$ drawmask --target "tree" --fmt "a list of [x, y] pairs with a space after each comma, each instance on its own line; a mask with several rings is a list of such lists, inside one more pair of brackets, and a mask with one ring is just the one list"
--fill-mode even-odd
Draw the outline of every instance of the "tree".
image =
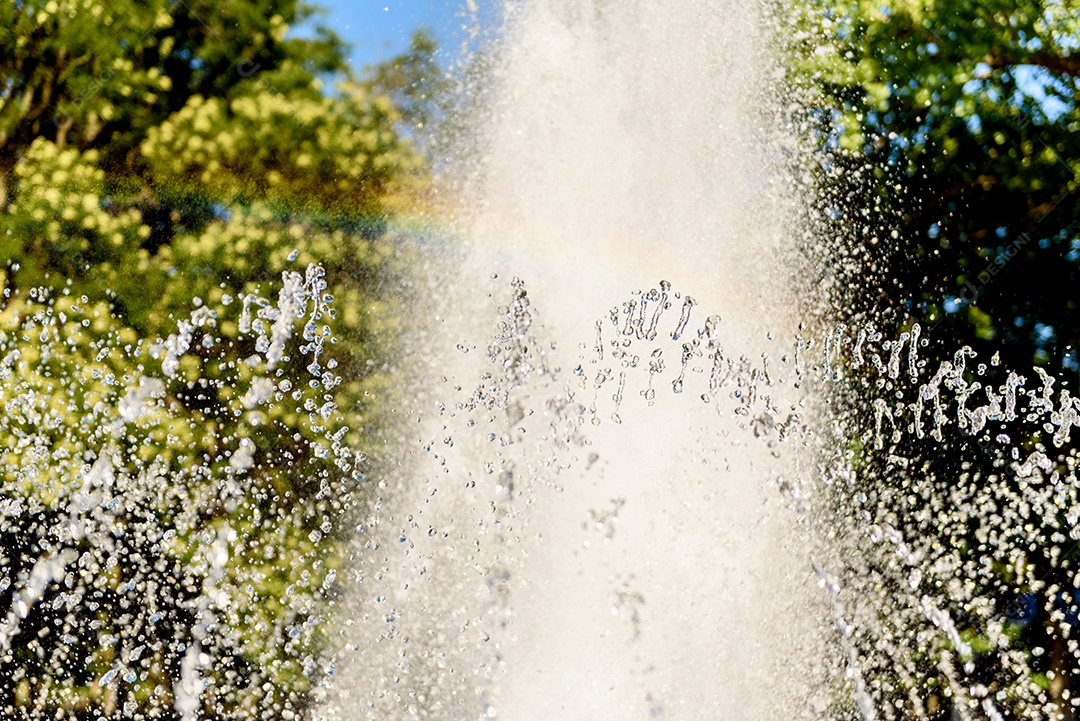
[[1080, 323], [1075, 302], [1045, 293], [1047, 286], [1069, 288], [1078, 280], [1074, 245], [1080, 245], [1080, 135], [1080, 62], [1073, 49], [1080, 26], [1080, 8], [1071, 2], [1010, 3], [949, 1], [936, 3], [883, 3], [821, 2], [807, 3], [820, 30], [820, 40], [804, 67], [820, 83], [830, 115], [823, 117], [836, 169], [829, 176], [832, 210], [840, 216], [840, 230], [861, 268], [876, 273], [875, 297], [859, 299], [861, 307], [902, 307], [912, 317], [990, 350], [989, 340], [1011, 367], [1039, 362], [1050, 370], [1077, 371], [1076, 338]]
[[37, 137], [50, 138], [60, 147], [101, 148], [108, 165], [137, 162], [137, 148], [146, 130], [180, 109], [192, 96], [228, 96], [232, 88], [265, 70], [273, 69], [293, 57], [309, 74], [342, 70], [344, 62], [343, 46], [328, 30], [313, 40], [284, 39], [289, 24], [305, 17], [294, 0], [171, 3], [163, 0], [141, 3], [113, 3], [105, 7], [78, 0], [49, 0], [45, 2], [4, 2], [0, 8], [0, 76], [5, 79], [0, 101], [0, 170], [6, 181], [21, 152]]
[[[120, 713], [137, 718], [295, 717], [310, 710], [326, 642], [319, 616], [333, 605], [345, 514], [359, 483], [358, 462], [383, 418], [371, 399], [391, 397], [381, 329], [393, 323], [394, 301], [381, 285], [392, 280], [400, 265], [382, 231], [389, 213], [407, 204], [424, 179], [424, 162], [396, 126], [401, 115], [395, 103], [346, 73], [343, 44], [327, 30], [305, 40], [284, 37], [309, 11], [285, 0], [122, 3], [20, 2], [0, 4], [0, 371], [2, 457], [0, 495], [0, 608], [14, 610], [0, 621], [0, 671], [12, 679], [0, 692], [0, 716], [16, 718], [95, 718]], [[324, 93], [320, 76], [344, 80], [336, 93]]]
[[401, 113], [402, 124], [412, 132], [422, 146], [426, 146], [438, 131], [439, 125], [449, 111], [451, 84], [444, 71], [437, 63], [437, 43], [427, 30], [421, 29], [413, 33], [408, 51], [396, 57], [378, 64], [368, 70], [369, 77], [365, 85], [371, 92], [390, 98]]
[[[1075, 53], [1080, 7], [1074, 2], [860, 2], [813, 0], [796, 6], [803, 32], [793, 43], [802, 78], [816, 98], [809, 119], [827, 155], [818, 172], [822, 190], [820, 215], [823, 232], [835, 239], [828, 277], [835, 311], [854, 329], [871, 321], [893, 338], [919, 323], [931, 343], [920, 351], [930, 374], [945, 360], [954, 364], [949, 382], [1005, 397], [1011, 368], [1025, 375], [1017, 395], [1037, 403], [1062, 376], [1075, 378], [1080, 317], [1072, 290], [1080, 279], [1080, 134], [1080, 60]], [[982, 703], [956, 691], [956, 677], [986, 689], [988, 701], [1018, 716], [1037, 715], [1048, 705], [1072, 719], [1069, 688], [1077, 671], [1076, 653], [1067, 640], [1074, 624], [1076, 546], [1067, 540], [1075, 450], [1069, 438], [1001, 411], [1001, 434], [966, 434], [953, 419], [950, 434], [940, 440], [908, 436], [879, 454], [862, 445], [848, 450], [856, 465], [854, 500], [839, 499], [841, 513], [866, 518], [871, 528], [899, 529], [860, 549], [850, 578], [879, 609], [878, 628], [857, 641], [884, 708], [897, 717], [946, 714], [950, 706]], [[854, 439], [907, 391], [898, 382], [873, 383], [858, 375], [851, 378], [849, 431]], [[1023, 460], [1052, 458], [1042, 472], [1068, 479], [1059, 489], [1034, 487]], [[962, 669], [943, 669], [939, 655], [945, 648], [964, 661]], [[942, 640], [942, 609], [955, 622], [959, 635]], [[1054, 400], [1059, 416], [1072, 406], [1067, 393]], [[943, 603], [933, 616], [918, 596]], [[962, 587], [934, 571], [948, 567]], [[914, 652], [897, 638], [919, 638]], [[1034, 363], [1045, 376], [1024, 372]]]

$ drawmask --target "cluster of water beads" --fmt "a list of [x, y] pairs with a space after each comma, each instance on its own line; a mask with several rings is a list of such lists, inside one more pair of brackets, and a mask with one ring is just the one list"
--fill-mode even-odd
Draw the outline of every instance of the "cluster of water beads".
[[[622, 424], [619, 411], [626, 399], [627, 382], [635, 374], [645, 373], [645, 387], [636, 392], [650, 405], [654, 404], [658, 385], [668, 369], [667, 357], [678, 357], [678, 374], [669, 383], [672, 394], [680, 395], [690, 388], [701, 401], [709, 404], [725, 395], [737, 402], [731, 413], [749, 419], [757, 436], [775, 433], [780, 441], [786, 440], [789, 430], [801, 426], [799, 403], [781, 411], [776, 401], [762, 390], [786, 381], [770, 377], [770, 355], [762, 352], [760, 364], [756, 364], [745, 355], [736, 356], [726, 351], [722, 343], [721, 316], [707, 315], [700, 326], [690, 327], [698, 301], [693, 297], [673, 290], [670, 283], [661, 280], [658, 287], [645, 292], [635, 291], [628, 300], [612, 308], [607, 319], [596, 321], [595, 357], [580, 357], [581, 363], [572, 371], [579, 381], [567, 386], [567, 398], [574, 402], [583, 391], [591, 396], [587, 406], [577, 406], [577, 412], [595, 426], [601, 426], [605, 421]], [[618, 382], [612, 397], [614, 408], [601, 410], [602, 389], [617, 378]], [[670, 331], [661, 332], [661, 322], [676, 305], [679, 309], [677, 319]], [[719, 414], [729, 410], [728, 404], [717, 402], [716, 407]], [[797, 362], [800, 348], [795, 346], [796, 375], [802, 372]], [[779, 362], [788, 363], [785, 354]]]
[[[320, 710], [331, 718], [460, 718], [461, 708], [477, 709], [481, 718], [491, 718], [496, 711], [492, 691], [501, 661], [497, 637], [510, 617], [510, 585], [515, 561], [513, 544], [520, 516], [513, 508], [521, 493], [515, 463], [509, 456], [468, 467], [453, 461], [476, 445], [520, 448], [523, 422], [534, 414], [522, 392], [526, 386], [548, 373], [542, 344], [535, 338], [530, 302], [523, 283], [515, 280], [509, 302], [497, 309], [496, 330], [480, 354], [474, 345], [459, 342], [452, 358], [439, 358], [437, 374], [459, 400], [450, 402], [425, 385], [405, 393], [425, 401], [412, 400], [416, 422], [430, 418], [430, 423], [403, 428], [405, 433], [432, 433], [399, 440], [397, 462], [379, 482], [358, 524], [345, 578], [353, 587], [341, 635], [346, 641], [337, 662], [347, 679], [352, 673], [366, 679], [358, 689], [346, 684], [335, 689], [337, 696]], [[482, 372], [463, 381], [452, 380], [455, 359], [470, 365], [474, 359], [484, 359]], [[411, 327], [402, 338], [427, 350], [423, 332]], [[466, 499], [473, 491], [486, 499], [475, 514]], [[463, 484], [465, 500], [447, 486]], [[412, 321], [427, 318], [417, 303]], [[415, 442], [422, 453], [411, 455], [406, 449]]]
[[[933, 717], [947, 708], [960, 717], [1068, 718], [1076, 702], [1066, 684], [1080, 657], [1080, 643], [1071, 637], [1079, 606], [1071, 564], [1080, 534], [1075, 452], [1069, 445], [1072, 427], [1080, 426], [1080, 401], [1041, 368], [1034, 368], [1037, 384], [1029, 388], [1027, 377], [999, 366], [997, 355], [984, 365], [969, 346], [934, 364], [920, 355], [929, 344], [917, 323], [890, 340], [870, 322], [852, 329], [842, 324], [828, 330], [820, 343], [797, 334], [790, 353], [762, 354], [760, 364], [726, 354], [718, 315], [693, 325], [696, 302], [663, 283], [645, 293], [636, 292], [596, 325], [594, 353], [574, 369], [575, 378], [553, 402], [555, 438], [588, 444], [588, 425], [617, 424], [635, 374], [641, 378], [638, 394], [650, 405], [666, 372], [665, 353], [681, 359], [670, 389], [678, 395], [695, 383], [702, 402], [717, 402], [717, 411], [746, 418], [745, 427], [772, 445], [797, 436], [821, 456], [817, 472], [806, 477], [776, 479], [812, 538], [810, 563], [828, 594], [858, 713], [865, 718]], [[947, 478], [933, 463], [945, 454], [974, 454]], [[783, 383], [806, 392], [786, 407], [772, 399]], [[662, 317], [675, 305], [682, 305], [671, 333], [660, 333]], [[1038, 634], [1023, 635], [1041, 617], [1051, 649], [1039, 646]], [[807, 404], [827, 419], [814, 439]], [[817, 395], [836, 405], [823, 413]], [[590, 517], [610, 522], [602, 510]], [[602, 389], [613, 386], [609, 405]]]
[[[498, 620], [512, 611], [513, 540], [522, 530], [532, 482], [557, 483], [559, 463], [548, 444], [587, 448], [593, 433], [621, 422], [620, 407], [634, 397], [652, 404], [666, 379], [672, 392], [695, 397], [743, 420], [746, 429], [772, 445], [793, 439], [815, 444], [806, 418], [812, 395], [830, 384], [838, 398], [854, 389], [867, 413], [837, 413], [838, 423], [822, 425], [815, 447], [833, 446], [813, 477], [776, 479], [811, 538], [812, 566], [827, 591], [859, 713], [865, 718], [931, 717], [946, 704], [961, 716], [1044, 718], [1070, 700], [1067, 689], [1053, 684], [1079, 651], [1070, 634], [1077, 615], [1070, 566], [1080, 512], [1070, 429], [1080, 424], [1078, 400], [1038, 367], [1035, 388], [1016, 372], [980, 364], [969, 347], [933, 365], [919, 354], [928, 345], [917, 326], [889, 340], [872, 325], [830, 328], [820, 343], [797, 336], [789, 352], [762, 355], [760, 363], [726, 353], [720, 317], [697, 318], [697, 302], [665, 284], [629, 299], [596, 324], [596, 344], [564, 382], [536, 336], [525, 287], [517, 281], [488, 354], [492, 367], [461, 406], [444, 412], [489, 414], [490, 440], [501, 448], [523, 443], [529, 423], [538, 424], [536, 464], [519, 469], [507, 455], [487, 467], [498, 489], [487, 556], [499, 560], [484, 566], [491, 601], [481, 615]], [[138, 454], [141, 438], [169, 427], [171, 398], [212, 382], [182, 376], [182, 360], [192, 347], [212, 348], [220, 311], [201, 307], [171, 336], [140, 351], [136, 341], [106, 335], [93, 341], [101, 367], [88, 370], [105, 388], [98, 402], [65, 409], [85, 412], [89, 454], [65, 459], [47, 433], [58, 417], [35, 386], [12, 395], [2, 428], [20, 434], [20, 468], [7, 467], [18, 485], [64, 476], [50, 509], [33, 507], [35, 495], [6, 492], [0, 506], [6, 526], [24, 528], [17, 545], [6, 545], [1, 597], [11, 600], [0, 629], [0, 665], [9, 666], [20, 708], [44, 708], [61, 695], [113, 695], [113, 707], [136, 717], [147, 700], [137, 694], [144, 683], [184, 717], [196, 717], [201, 699], [242, 683], [236, 661], [246, 619], [236, 618], [230, 598], [261, 573], [257, 559], [273, 557], [273, 547], [246, 548], [236, 528], [201, 512], [217, 505], [261, 523], [259, 465], [248, 437], [218, 438], [217, 457], [178, 469]], [[277, 304], [250, 296], [241, 302], [240, 335], [251, 340], [259, 357], [212, 384], [236, 383], [234, 411], [257, 427], [265, 405], [296, 400], [317, 430], [310, 455], [331, 457], [343, 472], [354, 462], [333, 425], [334, 407], [297, 393], [305, 384], [280, 373], [291, 325], [307, 316], [306, 349], [316, 359], [326, 336], [316, 321], [327, 309], [318, 270], [288, 277]], [[4, 335], [0, 376], [8, 384], [61, 357], [72, 340], [68, 325], [91, 328], [94, 314], [72, 300], [41, 295]], [[27, 697], [28, 676], [13, 648], [32, 649], [44, 676], [72, 678], [65, 649], [98, 643], [109, 652], [82, 692], [44, 689], [39, 701]], [[333, 586], [333, 573], [309, 574], [283, 591], [293, 625], [282, 629], [289, 642], [312, 633], [319, 613], [319, 590]], [[971, 463], [947, 479], [927, 473], [924, 456], [935, 444], [959, 444], [989, 456], [990, 476]], [[313, 504], [302, 504], [273, 522], [311, 526], [312, 544], [330, 530], [319, 502], [332, 495], [326, 473]], [[591, 510], [582, 523], [611, 540], [625, 499], [615, 498], [608, 509]], [[58, 397], [79, 398], [77, 373], [42, 374]], [[1042, 614], [1055, 648], [1046, 649], [1016, 640]], [[636, 620], [637, 593], [625, 578], [614, 601]], [[127, 614], [112, 625], [95, 613], [106, 593]], [[338, 380], [313, 361], [309, 389], [328, 391]], [[137, 374], [117, 375], [112, 354], [144, 359]], [[188, 543], [185, 563], [162, 568], [168, 547]], [[539, 382], [552, 395], [540, 406], [517, 391]], [[497, 649], [485, 663], [488, 688], [496, 684], [500, 659]], [[38, 622], [36, 641], [24, 631], [37, 615], [53, 619], [56, 631]], [[1049, 673], [1037, 678], [1031, 669], [1041, 655], [1054, 657]], [[802, 389], [795, 402], [776, 401], [782, 385]], [[309, 653], [302, 671], [313, 673], [316, 659]], [[30, 340], [40, 355], [26, 358]], [[1055, 456], [1037, 437], [1061, 449]], [[161, 374], [148, 369], [156, 355]], [[438, 543], [439, 528], [426, 531]]]
[[[842, 419], [832, 437], [837, 448], [818, 480], [831, 491], [818, 510], [835, 541], [830, 573], [819, 573], [833, 598], [843, 644], [848, 646], [864, 718], [932, 717], [949, 709], [959, 717], [1070, 718], [1073, 700], [1066, 685], [1080, 655], [1071, 637], [1076, 619], [1074, 562], [1079, 504], [1074, 449], [1069, 446], [1071, 429], [1078, 424], [1076, 400], [1065, 387], [1054, 397], [1055, 378], [1036, 367], [1036, 387], [1027, 387], [1027, 378], [1000, 366], [996, 355], [985, 365], [968, 346], [933, 364], [919, 356], [928, 344], [917, 325], [890, 341], [868, 323], [858, 329], [834, 328], [823, 347], [819, 373], [837, 389], [835, 417]], [[843, 407], [850, 402], [871, 412], [860, 415]]]
[[[548, 531], [534, 516], [538, 499], [557, 497], [576, 476], [573, 466], [601, 464], [609, 448], [595, 445], [596, 436], [621, 427], [620, 406], [640, 396], [628, 393], [639, 370], [659, 383], [665, 376], [664, 350], [650, 349], [647, 363], [641, 363], [637, 334], [646, 344], [663, 334], [708, 352], [704, 386], [697, 390], [697, 363], [682, 362], [682, 387], [721, 406], [725, 389], [737, 397], [736, 415], [763, 436], [785, 439], [796, 416], [778, 424], [780, 416], [768, 394], [758, 395], [769, 375], [741, 359], [730, 359], [721, 353], [718, 320], [710, 317], [707, 334], [691, 327], [694, 300], [689, 298], [675, 332], [666, 327], [665, 302], [683, 299], [666, 284], [629, 311], [598, 323], [595, 354], [567, 373], [556, 362], [555, 344], [544, 340], [523, 282], [513, 280], [510, 302], [499, 308], [483, 366], [454, 373], [448, 359], [439, 359], [443, 382], [460, 401], [430, 402], [439, 415], [419, 439], [423, 458], [403, 474], [404, 481], [387, 483], [364, 525], [357, 553], [355, 620], [372, 634], [349, 648], [358, 655], [351, 663], [385, 669], [351, 692], [363, 699], [368, 719], [399, 713], [405, 717], [456, 718], [478, 707], [481, 718], [501, 716], [500, 692], [507, 670], [504, 646], [517, 631], [509, 624], [529, 601], [519, 594], [537, 580], [521, 569]], [[642, 633], [644, 596], [635, 574], [620, 574], [610, 594], [611, 616], [625, 620], [625, 643], [636, 644]], [[581, 550], [614, 542], [627, 498], [615, 495], [608, 504], [583, 508]], [[355, 704], [349, 691], [331, 712], [344, 718]], [[659, 715], [662, 705], [656, 692], [645, 688], [646, 707]], [[655, 662], [643, 658], [634, 672], [646, 684]], [[463, 363], [476, 358], [471, 343], [456, 343]], [[413, 502], [401, 498], [419, 491]], [[655, 403], [655, 391], [645, 401]]]
[[[6, 444], [0, 506], [0, 671], [8, 680], [0, 697], [0, 714], [7, 718], [71, 718], [103, 714], [129, 718], [181, 716], [185, 720], [240, 707], [251, 714], [289, 718], [305, 703], [287, 691], [308, 686], [323, 673], [315, 653], [319, 619], [334, 585], [334, 570], [325, 566], [321, 543], [344, 496], [340, 487], [359, 457], [343, 443], [330, 390], [341, 380], [317, 362], [330, 338], [323, 323], [330, 309], [322, 267], [310, 266], [305, 273], [285, 272], [276, 303], [250, 293], [237, 305], [226, 291], [215, 303], [201, 302], [169, 337], [149, 343], [115, 319], [107, 305], [44, 289], [5, 298], [0, 329], [0, 372], [5, 410], [0, 426]], [[291, 352], [313, 359], [305, 374], [288, 358]], [[291, 336], [306, 319], [301, 342]]]

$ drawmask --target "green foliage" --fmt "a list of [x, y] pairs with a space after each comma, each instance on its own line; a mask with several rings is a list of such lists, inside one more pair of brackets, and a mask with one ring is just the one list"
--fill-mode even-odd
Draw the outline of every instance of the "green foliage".
[[[261, 334], [255, 327], [225, 343], [225, 332], [244, 312], [238, 307], [201, 304], [171, 337], [150, 343], [119, 322], [107, 304], [42, 291], [10, 297], [0, 317], [0, 377], [5, 380], [5, 414], [0, 422], [3, 462], [4, 563], [10, 578], [32, 578], [43, 564], [60, 563], [57, 588], [42, 588], [42, 599], [15, 585], [29, 611], [4, 630], [16, 632], [5, 648], [0, 630], [0, 658], [26, 692], [27, 700], [3, 698], [7, 711], [51, 715], [53, 709], [111, 711], [119, 702], [148, 713], [172, 710], [178, 657], [193, 645], [216, 660], [202, 675], [211, 683], [214, 715], [249, 705], [271, 715], [297, 707], [311, 681], [302, 669], [322, 643], [319, 628], [306, 623], [329, 588], [335, 551], [320, 538], [340, 501], [342, 471], [352, 470], [352, 452], [340, 442], [339, 429], [316, 413], [296, 414], [295, 407], [319, 407], [332, 378], [313, 385], [295, 364], [279, 375], [269, 353], [239, 358], [233, 348]], [[184, 333], [201, 335], [198, 354], [182, 354]], [[300, 629], [290, 645], [275, 640], [289, 628]], [[313, 440], [298, 443], [297, 432]]]
[[277, 68], [290, 58], [309, 75], [344, 69], [344, 47], [331, 32], [322, 29], [313, 40], [284, 39], [290, 24], [308, 17], [295, 0], [193, 0], [181, 3], [159, 0], [96, 3], [89, 0], [33, 0], [0, 3], [0, 76], [6, 81], [0, 99], [0, 169], [10, 170], [23, 150], [37, 137], [46, 137], [61, 146], [100, 147], [108, 161], [129, 164], [147, 129], [183, 107], [192, 96], [227, 97], [235, 86]]
[[[96, 165], [97, 150], [81, 154], [73, 148], [62, 150], [49, 141], [39, 138], [30, 146], [14, 171], [21, 190], [0, 220], [0, 254], [9, 259], [12, 267], [11, 280], [15, 287], [30, 288], [44, 284], [49, 273], [79, 282], [79, 286], [98, 298], [104, 298], [107, 291], [116, 287], [120, 278], [136, 276], [149, 271], [150, 255], [141, 245], [150, 236], [150, 228], [141, 223], [140, 211], [130, 208], [111, 214], [102, 207], [105, 196], [105, 176]], [[144, 306], [152, 299], [143, 295], [140, 302]]]
[[173, 25], [165, 2], [150, 3], [141, 13], [133, 12], [134, 4], [119, 3], [106, 5], [81, 0], [49, 2], [5, 2], [0, 5], [0, 76], [6, 81], [0, 109], [0, 167], [13, 165], [20, 151], [41, 135], [55, 139], [62, 146], [70, 135], [76, 142], [91, 143], [99, 139], [106, 127], [130, 125], [151, 114], [165, 115], [167, 94], [175, 88], [161, 63], [136, 63], [153, 47], [162, 51], [161, 34]]
[[[932, 369], [965, 344], [976, 350], [980, 362], [996, 359], [980, 382], [988, 393], [1005, 383], [1003, 368], [1022, 370], [1036, 363], [1058, 378], [1076, 376], [1080, 309], [1071, 291], [1080, 281], [1080, 85], [1080, 5], [1073, 0], [1049, 0], [1021, 4], [992, 0], [936, 0], [902, 1], [807, 0], [794, 6], [800, 31], [792, 43], [800, 78], [815, 104], [809, 115], [826, 156], [819, 169], [824, 229], [832, 238], [834, 306], [847, 321], [908, 330], [917, 321], [933, 340], [920, 353]], [[904, 464], [873, 456], [858, 475], [876, 502], [871, 521], [896, 527], [930, 556], [940, 552], [974, 565], [1014, 547], [1018, 556], [963, 576], [964, 596], [978, 598], [997, 612], [952, 600], [933, 588], [976, 653], [964, 683], [984, 685], [1003, 714], [1022, 716], [1050, 700], [1064, 708], [1077, 664], [1065, 647], [1071, 625], [1057, 616], [1071, 603], [1055, 595], [1075, 588], [1073, 545], [1065, 541], [1063, 507], [1033, 513], [1014, 464], [1001, 457], [992, 438], [971, 439], [958, 432], [944, 442], [908, 438], [897, 453]], [[882, 689], [879, 707], [896, 707], [898, 716], [917, 715], [921, 696], [933, 693], [935, 713], [946, 713], [953, 702], [936, 694], [950, 682], [934, 662], [905, 669], [906, 679], [894, 672], [905, 657], [882, 647], [866, 650]], [[1003, 430], [1016, 452], [1044, 451], [1048, 439], [1018, 418]], [[1039, 621], [1023, 628], [1002, 621], [1001, 613], [1026, 593], [1039, 600]], [[891, 551], [869, 561], [861, 573], [877, 579], [879, 588], [905, 583], [892, 567], [898, 554]], [[990, 500], [1016, 507], [1026, 520], [1021, 535], [997, 515]], [[1059, 447], [1057, 472], [1070, 473], [1072, 449]], [[903, 612], [886, 603], [885, 612], [899, 618]]]
[[424, 179], [424, 164], [402, 132], [402, 109], [366, 81], [347, 81], [326, 95], [315, 76], [342, 74], [344, 47], [332, 32], [319, 29], [313, 39], [285, 38], [288, 27], [309, 12], [286, 0], [112, 3], [54, 0], [0, 4], [0, 257], [7, 264], [0, 269], [0, 449], [0, 608], [17, 610], [0, 624], [0, 671], [12, 679], [0, 692], [0, 716], [16, 718], [177, 718], [186, 710], [206, 718], [295, 718], [306, 713], [322, 672], [319, 654], [326, 642], [318, 616], [333, 605], [343, 515], [357, 486], [357, 463], [382, 417], [371, 399], [391, 394], [379, 332], [394, 324], [395, 305], [380, 285], [398, 271], [392, 247], [379, 233], [388, 212], [407, 206]]
[[392, 128], [399, 115], [387, 97], [372, 95], [356, 84], [343, 84], [337, 97], [323, 97], [314, 80], [307, 88], [286, 95], [267, 88], [246, 87], [230, 101], [194, 95], [185, 106], [161, 125], [150, 129], [141, 149], [155, 183], [164, 193], [203, 194], [216, 201], [249, 203], [256, 198], [303, 207], [308, 205], [339, 212], [376, 213], [390, 194], [407, 188], [404, 182], [421, 168], [419, 158]]
[[[802, 74], [821, 89], [820, 128], [833, 153], [827, 180], [838, 233], [855, 266], [877, 268], [882, 294], [872, 298], [865, 295], [866, 284], [847, 284], [848, 293], [865, 293], [854, 306], [905, 307], [915, 320], [944, 319], [944, 329], [964, 339], [993, 339], [1007, 365], [1023, 367], [1033, 362], [1077, 370], [1075, 345], [1080, 325], [1077, 303], [1042, 292], [1047, 286], [1072, 287], [1080, 278], [1077, 266], [1080, 235], [1080, 58], [1076, 53], [1080, 6], [1069, 0], [1025, 4], [968, 1], [859, 3], [816, 0], [803, 4]], [[984, 315], [957, 312], [974, 304]]]
[[421, 143], [429, 142], [446, 116], [451, 100], [451, 84], [436, 61], [437, 44], [429, 33], [422, 29], [413, 34], [408, 52], [379, 64], [372, 69], [366, 85], [373, 92], [390, 98], [401, 111], [403, 121]]

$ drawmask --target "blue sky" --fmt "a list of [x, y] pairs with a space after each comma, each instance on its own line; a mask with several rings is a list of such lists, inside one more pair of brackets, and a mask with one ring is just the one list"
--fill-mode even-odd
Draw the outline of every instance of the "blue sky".
[[[466, 35], [463, 28], [470, 24], [466, 0], [316, 0], [317, 4], [327, 9], [321, 21], [353, 45], [351, 59], [356, 70], [406, 51], [411, 33], [419, 27], [426, 27], [434, 33], [441, 49], [452, 57]], [[474, 2], [474, 5], [491, 7], [492, 2]], [[448, 64], [444, 58], [443, 66]]]

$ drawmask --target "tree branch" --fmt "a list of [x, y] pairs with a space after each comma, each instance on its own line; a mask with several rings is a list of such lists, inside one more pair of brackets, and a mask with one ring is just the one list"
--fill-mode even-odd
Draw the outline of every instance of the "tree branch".
[[997, 69], [1024, 64], [1034, 65], [1055, 73], [1080, 77], [1080, 56], [1063, 55], [1041, 52], [1039, 53], [1032, 53], [1020, 58], [1008, 53], [1000, 53], [987, 56], [984, 60], [991, 68]]

